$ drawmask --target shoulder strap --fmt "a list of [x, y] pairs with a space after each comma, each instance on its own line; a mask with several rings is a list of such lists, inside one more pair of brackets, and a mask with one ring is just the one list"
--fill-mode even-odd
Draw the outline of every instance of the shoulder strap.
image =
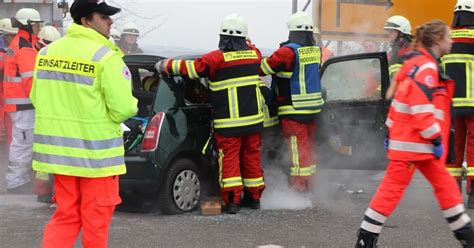
[[285, 44], [284, 46], [289, 47], [295, 50], [296, 49], [301, 48], [299, 47], [303, 47], [301, 45], [294, 43], [287, 43], [289, 44]]

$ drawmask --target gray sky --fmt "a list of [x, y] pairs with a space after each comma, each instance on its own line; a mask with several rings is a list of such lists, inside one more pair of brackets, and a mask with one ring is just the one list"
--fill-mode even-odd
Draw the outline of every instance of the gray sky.
[[[277, 48], [279, 43], [287, 39], [288, 33], [286, 26], [287, 19], [291, 16], [292, 0], [222, 0], [218, 1], [214, 0], [201, 1], [197, 0], [122, 0], [108, 0], [109, 5], [115, 3], [123, 7], [121, 19], [116, 22], [118, 24], [128, 21], [137, 23], [141, 32], [149, 30], [166, 20], [160, 27], [139, 40], [141, 46], [157, 45], [164, 46], [174, 46], [212, 50], [217, 48], [219, 38], [218, 34], [221, 20], [226, 16], [232, 13], [238, 13], [247, 21], [250, 37], [257, 47], [270, 49]], [[303, 8], [307, 0], [298, 0], [299, 9]], [[312, 5], [305, 11], [311, 16]], [[155, 17], [150, 20], [136, 16]], [[120, 29], [119, 24], [114, 27]]]

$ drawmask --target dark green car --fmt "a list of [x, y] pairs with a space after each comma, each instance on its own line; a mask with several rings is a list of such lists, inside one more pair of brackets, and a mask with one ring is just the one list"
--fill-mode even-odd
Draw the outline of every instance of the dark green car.
[[[148, 211], [158, 204], [164, 214], [173, 214], [191, 211], [197, 207], [209, 178], [212, 164], [210, 157], [202, 154], [202, 150], [210, 135], [211, 109], [208, 96], [206, 81], [185, 79], [177, 76], [173, 77], [159, 77], [154, 68], [155, 63], [164, 58], [162, 57], [149, 55], [126, 55], [124, 59], [132, 74], [133, 94], [139, 101], [138, 117], [149, 119], [146, 128], [143, 139], [135, 146], [127, 149], [125, 160], [128, 173], [120, 177], [120, 191], [125, 203], [131, 199], [141, 198], [146, 200], [138, 207], [144, 211]], [[155, 82], [154, 87], [150, 91], [146, 91], [144, 86], [147, 82]]]
[[[139, 137], [127, 143], [131, 143], [126, 152], [127, 174], [121, 176], [120, 185], [121, 195], [125, 202], [140, 202], [138, 208], [146, 212], [158, 205], [166, 215], [191, 211], [197, 207], [202, 197], [209, 194], [208, 189], [217, 194], [217, 169], [211, 155], [203, 155], [202, 151], [210, 136], [211, 122], [211, 107], [206, 79], [194, 80], [178, 77], [159, 77], [154, 68], [155, 63], [164, 57], [148, 55], [128, 55], [124, 58], [132, 74], [133, 93], [139, 101], [138, 119], [149, 119], [143, 124], [144, 138]], [[320, 169], [331, 168], [358, 169], [382, 169], [386, 163], [386, 154], [383, 146], [385, 117], [388, 105], [383, 98], [389, 83], [388, 66], [386, 53], [379, 53], [350, 55], [329, 59], [321, 68], [321, 80], [324, 91], [325, 104], [319, 117], [316, 137], [318, 164]], [[265, 161], [267, 154], [274, 144], [267, 138], [264, 131], [262, 146], [264, 170], [274, 166], [281, 166], [286, 169], [292, 161], [277, 158], [287, 157], [288, 149], [285, 145], [279, 146], [280, 150], [272, 152], [281, 155], [272, 161]], [[283, 144], [280, 136], [275, 143]], [[179, 59], [192, 59], [195, 57], [182, 57]], [[124, 133], [129, 136], [129, 130]]]

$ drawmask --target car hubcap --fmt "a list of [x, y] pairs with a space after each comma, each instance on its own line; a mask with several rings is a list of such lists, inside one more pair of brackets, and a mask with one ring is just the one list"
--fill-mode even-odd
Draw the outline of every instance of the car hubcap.
[[193, 209], [198, 204], [200, 197], [201, 190], [200, 185], [199, 179], [197, 175], [194, 171], [188, 170], [184, 170], [177, 175], [173, 187], [173, 194], [175, 203], [178, 208], [184, 211], [188, 211]]

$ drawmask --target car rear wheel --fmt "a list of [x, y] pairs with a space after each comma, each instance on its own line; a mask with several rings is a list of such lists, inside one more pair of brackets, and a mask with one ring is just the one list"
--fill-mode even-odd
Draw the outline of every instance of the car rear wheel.
[[173, 163], [165, 174], [162, 186], [159, 191], [159, 204], [163, 213], [166, 214], [175, 214], [187, 212], [194, 210], [198, 205], [200, 201], [202, 192], [200, 176], [198, 168], [194, 162], [188, 159], [180, 159]]

